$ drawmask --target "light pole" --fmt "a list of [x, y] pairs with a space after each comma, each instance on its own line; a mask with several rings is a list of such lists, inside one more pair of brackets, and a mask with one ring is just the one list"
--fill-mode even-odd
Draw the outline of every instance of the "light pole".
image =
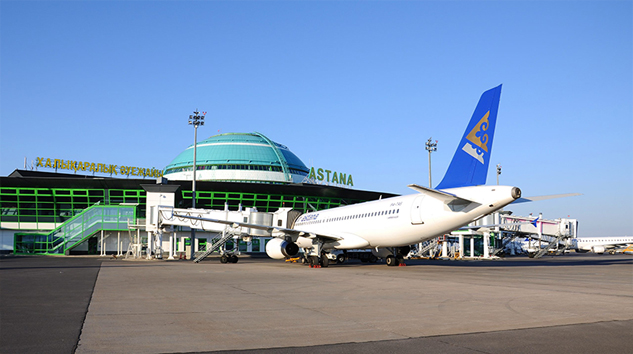
[[[196, 207], [196, 168], [197, 150], [197, 129], [199, 125], [204, 125], [204, 116], [207, 114], [204, 111], [201, 117], [200, 113], [197, 109], [193, 113], [195, 115], [189, 115], [188, 125], [194, 125], [194, 141], [193, 164], [192, 193], [192, 209]], [[195, 228], [191, 227], [191, 246], [190, 259], [193, 260], [195, 252]]]
[[497, 181], [497, 185], [499, 185], [499, 176], [501, 173], [501, 167], [503, 167], [499, 164], [497, 164], [496, 167], [496, 173]]
[[437, 140], [433, 143], [431, 138], [429, 138], [427, 142], [424, 144], [426, 145], [425, 149], [428, 151], [429, 155], [429, 188], [432, 188], [431, 167], [431, 152], [437, 151], [437, 145], [438, 141]]

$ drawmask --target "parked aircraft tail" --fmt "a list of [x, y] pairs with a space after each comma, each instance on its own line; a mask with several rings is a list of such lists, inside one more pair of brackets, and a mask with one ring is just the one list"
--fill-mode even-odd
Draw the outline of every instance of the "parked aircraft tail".
[[493, 138], [497, 116], [502, 84], [483, 93], [444, 177], [436, 189], [442, 189], [481, 185], [485, 185], [492, 148]]

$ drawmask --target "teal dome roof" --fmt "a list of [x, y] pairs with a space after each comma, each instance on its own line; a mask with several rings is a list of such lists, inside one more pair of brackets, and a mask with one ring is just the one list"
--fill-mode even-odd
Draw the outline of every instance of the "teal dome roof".
[[[256, 170], [277, 171], [286, 174], [288, 182], [292, 181], [289, 174], [302, 175], [307, 175], [309, 170], [301, 160], [284, 145], [274, 142], [262, 134], [258, 133], [226, 133], [213, 136], [201, 141], [197, 145], [196, 160], [197, 170], [223, 169], [240, 170]], [[172, 174], [193, 169], [193, 143], [169, 163], [165, 169], [164, 174], [167, 178]]]

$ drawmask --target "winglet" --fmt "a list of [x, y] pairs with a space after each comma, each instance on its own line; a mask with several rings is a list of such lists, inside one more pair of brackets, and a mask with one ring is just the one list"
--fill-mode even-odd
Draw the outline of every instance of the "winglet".
[[501, 85], [484, 92], [481, 96], [470, 121], [453, 157], [445, 176], [436, 189], [442, 189], [481, 185], [485, 184], [489, 165], [501, 91]]
[[540, 218], [540, 214], [539, 217], [538, 217], [534, 220], [530, 223], [535, 227], [537, 227], [537, 222]]

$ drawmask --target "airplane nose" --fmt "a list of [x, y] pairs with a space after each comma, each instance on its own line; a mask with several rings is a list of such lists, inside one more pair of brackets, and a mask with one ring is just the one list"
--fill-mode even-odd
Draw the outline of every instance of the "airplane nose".
[[521, 197], [521, 190], [517, 187], [513, 187], [511, 191], [511, 194], [514, 199], [517, 199]]

